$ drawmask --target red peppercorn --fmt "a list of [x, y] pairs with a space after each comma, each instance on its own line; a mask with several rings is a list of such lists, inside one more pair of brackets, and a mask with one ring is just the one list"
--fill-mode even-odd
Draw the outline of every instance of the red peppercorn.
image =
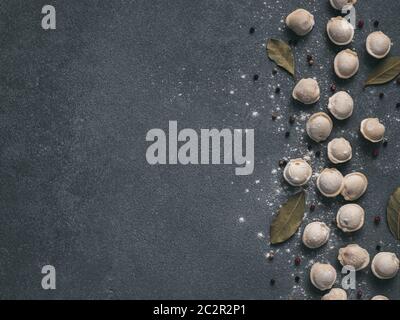
[[379, 149], [374, 149], [372, 152], [372, 156], [376, 158], [377, 157], [379, 156]]
[[301, 263], [301, 258], [300, 257], [296, 257], [294, 260], [294, 264], [297, 266], [299, 266]]
[[330, 88], [331, 91], [333, 92], [337, 91], [335, 90], [337, 89], [335, 84], [332, 84]]
[[361, 289], [358, 289], [357, 292], [357, 299], [361, 299], [363, 294], [363, 293]]
[[381, 217], [379, 216], [375, 216], [374, 218], [374, 222], [377, 226], [381, 221]]
[[317, 207], [313, 204], [309, 206], [311, 207], [309, 208], [310, 212], [314, 212], [316, 208]]
[[364, 25], [364, 21], [363, 20], [359, 20], [357, 25], [359, 29], [362, 29]]

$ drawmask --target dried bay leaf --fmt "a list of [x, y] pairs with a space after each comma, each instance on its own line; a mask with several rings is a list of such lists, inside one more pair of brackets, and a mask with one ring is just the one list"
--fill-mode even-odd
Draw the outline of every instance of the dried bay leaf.
[[371, 85], [375, 85], [384, 84], [391, 81], [400, 74], [400, 57], [394, 56], [395, 57], [390, 57], [381, 62], [372, 72], [365, 83], [365, 86]]
[[387, 208], [387, 219], [389, 227], [390, 230], [395, 237], [396, 239], [400, 240], [400, 187], [396, 189], [396, 191], [391, 195]]
[[267, 45], [267, 51], [268, 57], [272, 60], [279, 66], [286, 70], [294, 77], [295, 71], [295, 66], [293, 53], [291, 48], [288, 44], [281, 40], [277, 39], [269, 39]]
[[290, 197], [288, 201], [281, 207], [276, 217], [272, 223], [270, 227], [270, 238], [271, 244], [276, 244], [281, 243], [289, 239], [298, 229], [303, 219], [305, 211], [305, 193], [306, 192], [302, 191]]

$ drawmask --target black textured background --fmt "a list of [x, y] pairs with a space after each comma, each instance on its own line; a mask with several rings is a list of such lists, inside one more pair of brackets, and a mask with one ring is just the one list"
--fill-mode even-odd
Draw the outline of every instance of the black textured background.
[[[324, 31], [327, 20], [337, 14], [325, 0], [265, 1], [182, 0], [46, 1], [1, 0], [0, 5], [0, 298], [130, 298], [319, 299], [321, 295], [308, 282], [308, 271], [312, 261], [329, 261], [340, 269], [336, 261], [337, 249], [344, 244], [356, 242], [373, 254], [378, 243], [385, 249], [400, 254], [399, 243], [390, 235], [384, 218], [380, 226], [374, 226], [373, 215], [384, 215], [388, 196], [399, 183], [399, 140], [400, 112], [394, 107], [400, 100], [399, 87], [392, 83], [380, 88], [362, 89], [362, 82], [375, 62], [365, 54], [364, 43], [367, 34], [374, 30], [373, 21], [380, 20], [380, 29], [388, 34], [395, 43], [391, 54], [399, 54], [399, 1], [359, 0], [357, 7], [358, 19], [365, 19], [365, 29], [358, 30], [353, 45], [360, 55], [361, 69], [357, 76], [350, 81], [336, 81], [332, 71], [333, 56], [339, 49], [329, 43]], [[308, 140], [304, 135], [305, 114], [325, 109], [332, 82], [354, 95], [356, 106], [354, 117], [336, 125], [332, 136], [344, 135], [351, 141], [355, 150], [354, 160], [341, 168], [343, 172], [362, 170], [370, 179], [370, 189], [360, 202], [367, 211], [366, 227], [352, 237], [344, 237], [334, 226], [330, 244], [316, 251], [307, 251], [300, 245], [299, 234], [283, 245], [271, 248], [268, 243], [268, 226], [279, 205], [294, 191], [283, 184], [277, 164], [280, 158], [306, 155]], [[235, 177], [233, 166], [149, 166], [145, 159], [147, 131], [153, 128], [167, 128], [169, 120], [177, 120], [179, 128], [255, 128], [256, 167], [253, 176]], [[299, 107], [289, 98], [294, 82], [283, 70], [272, 76], [273, 65], [265, 56], [265, 42], [270, 36], [288, 40], [294, 36], [284, 28], [283, 18], [296, 7], [305, 7], [316, 16], [316, 28], [295, 46], [298, 77], [315, 76], [321, 84], [322, 100], [313, 107]], [[379, 116], [387, 127], [388, 146], [373, 160], [371, 146], [357, 136], [359, 121], [368, 116]], [[399, 277], [390, 281], [378, 281], [366, 270], [359, 273], [358, 284], [366, 300], [376, 293], [399, 299]], [[317, 204], [317, 209], [305, 219], [331, 222], [343, 200], [325, 201], [318, 196], [310, 185], [307, 202]], [[42, 265], [53, 264], [57, 271], [57, 291], [43, 291], [40, 286]], [[57, 31], [44, 31], [41, 27], [41, 9], [44, 4], [55, 5], [57, 12]], [[316, 172], [326, 165], [324, 145], [312, 147], [323, 152], [320, 160], [311, 156]], [[273, 249], [276, 258], [271, 263], [263, 255]], [[315, 63], [311, 68], [306, 62], [306, 54], [314, 55]], [[302, 266], [293, 267], [294, 256], [302, 256]], [[288, 125], [289, 114], [297, 115], [296, 125]], [[275, 123], [270, 119], [273, 110], [281, 116]], [[282, 90], [278, 96], [273, 93], [278, 84]], [[292, 131], [289, 140], [283, 136], [286, 130]], [[253, 82], [253, 74], [260, 74], [260, 80]], [[293, 282], [296, 275], [301, 276], [300, 284]], [[269, 286], [270, 278], [277, 280], [274, 287]], [[252, 25], [256, 30], [252, 36], [248, 32]], [[384, 99], [377, 98], [380, 91], [385, 93]]]

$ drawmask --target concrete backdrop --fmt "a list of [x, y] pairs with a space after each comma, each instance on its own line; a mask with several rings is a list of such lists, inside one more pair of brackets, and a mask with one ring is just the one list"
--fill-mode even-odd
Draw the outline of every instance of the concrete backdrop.
[[[326, 0], [202, 1], [172, 0], [166, 1], [91, 0], [47, 1], [57, 9], [57, 30], [44, 32], [41, 27], [43, 1], [2, 0], [0, 6], [0, 298], [81, 299], [170, 299], [318, 299], [322, 296], [309, 283], [308, 274], [312, 261], [330, 261], [341, 272], [336, 259], [338, 248], [349, 243], [358, 243], [374, 255], [377, 247], [400, 254], [400, 244], [390, 234], [384, 217], [386, 203], [391, 192], [399, 185], [399, 145], [400, 110], [395, 107], [400, 100], [399, 87], [395, 83], [363, 89], [362, 83], [375, 63], [364, 51], [365, 37], [374, 29], [373, 20], [380, 20], [379, 29], [387, 33], [394, 42], [392, 54], [400, 54], [398, 17], [400, 1], [359, 0], [356, 17], [365, 21], [364, 29], [356, 31], [355, 41], [349, 47], [359, 51], [361, 66], [359, 73], [349, 81], [337, 81], [332, 70], [332, 61], [339, 48], [330, 44], [325, 34], [325, 25], [329, 18], [337, 15]], [[320, 250], [308, 251], [300, 244], [300, 232], [285, 244], [273, 247], [269, 245], [269, 225], [280, 204], [296, 191], [283, 183], [278, 165], [280, 159], [309, 155], [315, 172], [330, 164], [326, 160], [326, 144], [312, 144], [304, 133], [305, 117], [314, 112], [326, 109], [332, 83], [352, 94], [356, 104], [354, 116], [345, 122], [336, 122], [332, 137], [344, 136], [353, 143], [354, 159], [340, 168], [344, 174], [359, 169], [369, 177], [368, 193], [359, 202], [366, 210], [366, 227], [352, 236], [345, 236], [333, 226], [330, 242]], [[177, 120], [179, 128], [254, 128], [256, 160], [254, 175], [242, 177], [234, 176], [234, 166], [151, 166], [145, 161], [146, 133], [153, 128], [167, 128], [169, 120]], [[322, 98], [314, 107], [300, 107], [289, 96], [295, 83], [282, 69], [273, 75], [274, 64], [266, 58], [265, 43], [268, 38], [297, 39], [284, 26], [284, 17], [299, 6], [315, 14], [316, 27], [308, 36], [298, 40], [295, 47], [297, 78], [315, 76], [321, 85]], [[358, 136], [359, 121], [368, 116], [379, 116], [387, 127], [388, 147], [381, 147], [378, 158], [372, 158], [373, 147]], [[358, 273], [357, 284], [366, 300], [375, 294], [384, 294], [393, 299], [400, 297], [399, 280], [379, 281], [367, 269]], [[326, 201], [317, 195], [313, 181], [307, 190], [308, 205], [316, 204], [316, 212], [308, 213], [301, 229], [310, 221], [319, 220], [330, 224], [343, 200]], [[46, 264], [55, 265], [57, 272], [57, 290], [47, 291], [41, 289], [41, 269]], [[307, 66], [306, 55], [311, 54], [316, 62], [312, 67]], [[264, 255], [272, 249], [276, 255], [273, 261], [268, 261]], [[375, 215], [382, 215], [382, 223], [376, 227], [373, 222]], [[293, 259], [301, 256], [301, 265], [295, 268]], [[287, 122], [291, 114], [297, 116], [294, 125]], [[271, 112], [279, 114], [276, 121], [271, 120]], [[280, 95], [273, 93], [278, 85], [281, 89]], [[317, 150], [322, 152], [321, 158], [314, 157]], [[255, 74], [259, 75], [259, 81], [252, 81]], [[277, 282], [270, 287], [270, 278]], [[300, 276], [298, 285], [293, 279]]]

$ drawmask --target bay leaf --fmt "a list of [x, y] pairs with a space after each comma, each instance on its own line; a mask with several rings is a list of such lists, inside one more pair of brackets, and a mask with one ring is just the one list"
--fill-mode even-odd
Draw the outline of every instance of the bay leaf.
[[269, 58], [274, 61], [277, 65], [288, 71], [293, 77], [295, 73], [295, 67], [294, 56], [291, 47], [285, 42], [281, 40], [277, 39], [269, 39], [267, 45], [267, 53]]
[[302, 191], [290, 197], [286, 203], [281, 207], [276, 217], [272, 223], [270, 227], [270, 240], [271, 244], [276, 244], [281, 243], [287, 240], [296, 233], [303, 219], [305, 211], [305, 193], [306, 192]]
[[393, 56], [395, 57], [390, 57], [381, 62], [371, 73], [368, 77], [367, 81], [365, 82], [365, 86], [374, 85], [384, 84], [391, 81], [400, 74], [400, 56]]
[[387, 208], [387, 219], [390, 231], [394, 236], [396, 239], [400, 240], [400, 187], [396, 189], [396, 191], [391, 195]]

